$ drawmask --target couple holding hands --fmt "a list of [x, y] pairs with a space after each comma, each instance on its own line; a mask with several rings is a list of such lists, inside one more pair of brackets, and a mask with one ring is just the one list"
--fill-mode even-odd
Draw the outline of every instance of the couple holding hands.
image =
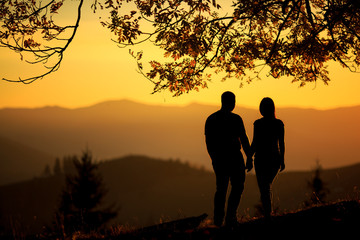
[[[271, 186], [274, 179], [278, 172], [285, 170], [284, 157], [285, 148], [284, 137], [284, 125], [282, 121], [275, 116], [275, 106], [272, 98], [266, 98], [262, 99], [259, 109], [262, 117], [254, 122], [254, 131], [252, 143], [250, 144], [245, 129], [242, 118], [238, 115], [232, 112], [235, 107], [235, 95], [229, 91], [223, 93], [221, 97], [221, 109], [208, 117], [205, 124], [205, 133], [207, 149], [211, 159], [216, 178], [216, 190], [214, 200], [214, 224], [221, 227], [225, 217], [225, 224], [232, 226], [237, 223], [236, 214], [244, 187], [245, 177], [245, 170], [249, 171], [255, 166], [256, 176], [260, 192], [265, 219], [270, 219], [272, 210], [271, 203]], [[231, 185], [231, 190], [228, 199], [227, 209], [225, 214], [225, 207], [226, 197], [229, 181]], [[247, 157], [246, 164], [241, 152], [241, 146]]]

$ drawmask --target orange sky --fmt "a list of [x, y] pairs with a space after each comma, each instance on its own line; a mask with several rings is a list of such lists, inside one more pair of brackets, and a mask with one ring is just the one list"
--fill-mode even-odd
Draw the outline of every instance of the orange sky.
[[[257, 108], [261, 99], [266, 96], [272, 97], [278, 107], [287, 107], [291, 106], [309, 108], [325, 109], [345, 106], [360, 105], [359, 91], [360, 87], [360, 75], [341, 68], [336, 64], [331, 64], [331, 68], [329, 68], [331, 81], [329, 86], [324, 86], [322, 82], [315, 84], [310, 84], [300, 89], [297, 84], [291, 84], [291, 79], [283, 78], [279, 79], [267, 78], [264, 74], [261, 81], [255, 81], [249, 85], [245, 84], [243, 88], [239, 88], [240, 82], [234, 78], [223, 83], [213, 75], [213, 81], [208, 84], [209, 88], [174, 98], [167, 92], [151, 94], [153, 85], [136, 72], [136, 63], [129, 54], [127, 49], [118, 48], [116, 44], [111, 41], [112, 34], [100, 25], [97, 14], [93, 14], [88, 5], [83, 8], [83, 17], [77, 35], [65, 54], [64, 59], [59, 70], [43, 79], [28, 85], [0, 81], [0, 108], [9, 107], [39, 107], [47, 105], [55, 105], [72, 108], [86, 106], [106, 100], [127, 99], [153, 104], [180, 105], [195, 102], [209, 104], [218, 104], [222, 92], [228, 90], [233, 91], [237, 96], [237, 104], [248, 107]], [[19, 56], [10, 52], [4, 48], [0, 48], [0, 77], [15, 78], [19, 76], [31, 76], [35, 71], [33, 66], [20, 61]], [[132, 48], [136, 50], [144, 50], [144, 57], [150, 59], [158, 54], [157, 50], [148, 45], [143, 45]]]

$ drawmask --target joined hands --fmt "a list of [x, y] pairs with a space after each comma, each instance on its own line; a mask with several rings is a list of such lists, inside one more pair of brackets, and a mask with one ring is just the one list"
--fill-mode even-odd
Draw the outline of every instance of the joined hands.
[[250, 172], [252, 170], [253, 166], [253, 162], [252, 158], [248, 158], [246, 163], [245, 170], [246, 168], [247, 172]]

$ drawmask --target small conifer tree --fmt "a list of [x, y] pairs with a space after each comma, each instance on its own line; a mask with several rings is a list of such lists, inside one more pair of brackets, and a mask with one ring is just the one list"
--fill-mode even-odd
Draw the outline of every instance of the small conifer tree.
[[54, 175], [60, 175], [62, 172], [60, 163], [60, 159], [58, 158], [57, 157], [54, 164], [53, 171]]
[[305, 201], [305, 205], [308, 206], [315, 205], [323, 203], [325, 203], [326, 197], [329, 192], [329, 190], [324, 182], [321, 177], [322, 168], [319, 162], [319, 160], [317, 160], [316, 166], [314, 170], [312, 179], [307, 183], [309, 188], [311, 191], [310, 199], [307, 201]]
[[118, 214], [111, 207], [103, 208], [99, 207], [106, 193], [102, 178], [98, 171], [98, 164], [93, 163], [91, 154], [89, 151], [85, 151], [79, 161], [77, 157], [75, 157], [73, 162], [76, 170], [76, 174], [66, 174], [66, 185], [61, 196], [61, 202], [57, 214], [56, 213], [58, 227], [61, 227], [61, 231], [64, 236], [68, 236], [76, 231], [89, 232], [93, 230], [97, 230]]
[[44, 169], [42, 175], [42, 177], [47, 177], [51, 176], [51, 173], [50, 166], [47, 164]]

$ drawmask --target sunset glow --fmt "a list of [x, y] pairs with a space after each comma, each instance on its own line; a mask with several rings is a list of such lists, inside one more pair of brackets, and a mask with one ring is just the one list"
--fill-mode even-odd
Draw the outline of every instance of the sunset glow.
[[[37, 107], [53, 105], [75, 108], [91, 105], [105, 100], [128, 99], [148, 104], [167, 105], [184, 105], [194, 102], [214, 105], [218, 105], [221, 93], [226, 90], [232, 90], [237, 96], [237, 105], [256, 108], [263, 96], [272, 97], [278, 107], [294, 107], [324, 109], [360, 105], [358, 94], [360, 87], [359, 75], [341, 67], [336, 63], [332, 63], [329, 67], [331, 81], [328, 87], [321, 82], [315, 84], [308, 84], [300, 89], [297, 83], [292, 83], [290, 78], [273, 79], [262, 73], [262, 80], [255, 80], [249, 85], [245, 83], [243, 88], [239, 88], [240, 82], [234, 78], [221, 83], [220, 78], [213, 73], [212, 80], [208, 85], [208, 89], [202, 89], [198, 92], [194, 91], [179, 97], [172, 97], [172, 93], [166, 92], [151, 94], [154, 85], [137, 72], [136, 63], [129, 53], [129, 48], [120, 48], [111, 40], [112, 36], [110, 32], [101, 26], [98, 19], [99, 15], [92, 13], [90, 7], [86, 6], [83, 11], [83, 15], [77, 35], [65, 53], [64, 59], [59, 70], [43, 79], [28, 85], [0, 81], [0, 108], [11, 107]], [[30, 76], [38, 72], [45, 71], [42, 67], [28, 64], [20, 60], [20, 56], [3, 48], [0, 51], [0, 69], [1, 77], [13, 78]], [[150, 59], [156, 55], [161, 56], [158, 49], [148, 44], [131, 47], [135, 51], [144, 50], [144, 59]]]

